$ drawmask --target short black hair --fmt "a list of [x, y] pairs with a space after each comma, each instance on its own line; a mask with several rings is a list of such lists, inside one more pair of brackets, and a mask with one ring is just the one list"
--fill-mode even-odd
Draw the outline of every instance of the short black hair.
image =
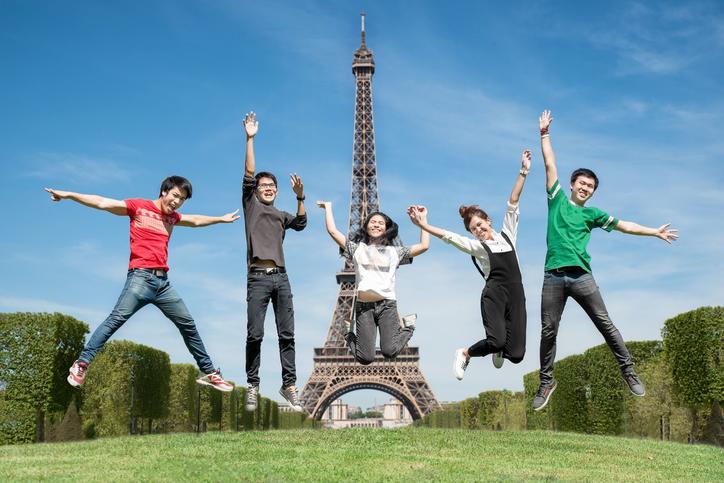
[[584, 176], [590, 178], [594, 180], [594, 192], [598, 188], [599, 182], [598, 178], [595, 173], [591, 170], [586, 168], [579, 168], [574, 171], [571, 175], [570, 181], [571, 185], [574, 183], [579, 176]]
[[272, 179], [273, 180], [275, 185], [278, 186], [278, 183], [276, 178], [273, 174], [269, 172], [263, 171], [264, 172], [260, 172], [255, 175], [256, 184], [258, 185], [259, 179], [263, 177]]
[[175, 176], [170, 176], [164, 179], [160, 187], [159, 197], [163, 196], [163, 192], [168, 192], [175, 187], [186, 192], [186, 198], [187, 200], [192, 198], [192, 187], [191, 182], [187, 179], [183, 177], [173, 175]]

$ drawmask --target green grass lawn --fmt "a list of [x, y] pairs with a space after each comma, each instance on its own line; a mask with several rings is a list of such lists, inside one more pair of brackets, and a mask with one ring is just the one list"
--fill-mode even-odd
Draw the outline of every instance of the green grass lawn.
[[531, 480], [724, 481], [724, 450], [714, 447], [622, 438], [538, 431], [500, 432], [407, 428], [399, 430], [376, 430], [370, 429], [285, 431], [159, 435], [102, 439], [83, 442], [0, 447], [0, 480], [58, 479], [103, 481], [112, 480], [200, 481], [217, 480], [288, 481], [515, 481]]

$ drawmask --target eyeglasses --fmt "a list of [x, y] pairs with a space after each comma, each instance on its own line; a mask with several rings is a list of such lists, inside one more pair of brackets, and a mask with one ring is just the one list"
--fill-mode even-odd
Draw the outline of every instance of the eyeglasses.
[[261, 190], [268, 189], [272, 189], [276, 190], [276, 185], [273, 183], [265, 183], [257, 185], [257, 189]]

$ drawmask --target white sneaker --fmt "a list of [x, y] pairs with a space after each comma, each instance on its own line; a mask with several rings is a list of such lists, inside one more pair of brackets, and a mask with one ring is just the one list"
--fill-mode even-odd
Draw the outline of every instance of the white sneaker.
[[417, 314], [409, 314], [402, 317], [402, 319], [403, 327], [408, 328], [414, 328], [417, 317]]
[[453, 370], [455, 376], [458, 380], [462, 380], [464, 376], [465, 371], [468, 366], [470, 359], [465, 357], [463, 348], [456, 350], [455, 355]]
[[303, 408], [299, 400], [297, 390], [295, 386], [289, 386], [280, 388], [279, 392], [290, 405], [291, 409], [296, 412], [302, 412]]
[[257, 401], [259, 389], [259, 385], [248, 385], [246, 394], [245, 409], [248, 411], [255, 411], [257, 407]]
[[503, 354], [502, 351], [500, 352], [494, 353], [492, 356], [492, 361], [495, 368], [499, 369], [503, 366], [504, 362]]

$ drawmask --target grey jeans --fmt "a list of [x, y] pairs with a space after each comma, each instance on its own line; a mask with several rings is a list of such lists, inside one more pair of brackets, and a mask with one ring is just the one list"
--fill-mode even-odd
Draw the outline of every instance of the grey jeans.
[[393, 358], [397, 356], [412, 336], [414, 331], [413, 327], [403, 328], [400, 324], [396, 301], [387, 299], [376, 302], [359, 302], [355, 303], [356, 333], [347, 334], [347, 342], [356, 360], [365, 366], [374, 362], [377, 327], [379, 327], [380, 337], [380, 347], [382, 354], [385, 358]]
[[540, 385], [546, 385], [551, 383], [553, 379], [553, 368], [556, 351], [556, 340], [560, 319], [568, 297], [572, 297], [583, 309], [603, 336], [617, 361], [623, 374], [633, 373], [633, 361], [620, 333], [611, 320], [608, 313], [598, 287], [593, 276], [581, 268], [577, 269], [568, 268], [564, 271], [557, 271], [553, 270], [545, 272], [542, 292], [541, 313], [542, 324], [540, 352]]

